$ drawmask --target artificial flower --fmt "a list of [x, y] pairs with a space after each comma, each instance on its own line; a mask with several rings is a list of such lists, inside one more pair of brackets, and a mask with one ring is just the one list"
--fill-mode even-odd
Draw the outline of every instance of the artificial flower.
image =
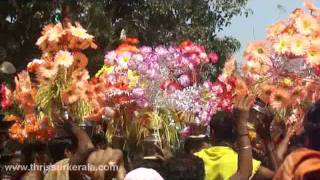
[[73, 64], [75, 67], [75, 69], [84, 69], [88, 64], [88, 59], [85, 54], [82, 53], [78, 51], [72, 53], [74, 61]]
[[42, 32], [42, 36], [37, 40], [36, 44], [41, 50], [46, 51], [57, 50], [58, 48], [58, 43], [60, 39], [65, 33], [65, 31], [64, 31], [61, 23], [55, 24], [57, 25], [50, 24], [44, 27]]
[[307, 52], [306, 57], [307, 62], [311, 65], [314, 66], [319, 65], [320, 63], [320, 47], [318, 46], [311, 46]]
[[283, 32], [284, 33], [290, 36], [291, 36], [297, 33], [297, 31], [294, 25], [292, 24], [291, 24], [287, 26]]
[[139, 50], [135, 45], [131, 45], [126, 43], [122, 44], [116, 49], [116, 53], [119, 54], [121, 54], [127, 52], [138, 52]]
[[238, 77], [237, 78], [235, 85], [235, 90], [234, 90], [236, 95], [242, 97], [240, 96], [245, 96], [249, 94], [249, 90], [247, 85], [245, 81], [242, 78]]
[[249, 72], [260, 75], [264, 75], [269, 72], [270, 68], [268, 64], [265, 63], [267, 62], [261, 61], [247, 61], [245, 65], [245, 67]]
[[279, 35], [279, 37], [277, 39], [276, 43], [274, 43], [273, 48], [274, 49], [276, 53], [280, 54], [284, 54], [290, 52], [290, 46], [291, 38], [286, 34], [282, 34], [284, 35]]
[[45, 35], [49, 36], [48, 37], [48, 41], [50, 42], [54, 41], [52, 42], [58, 42], [59, 40], [65, 32], [64, 33], [62, 25], [61, 23], [57, 23], [57, 24], [52, 27], [53, 28], [48, 28], [46, 32], [45, 31]]
[[72, 36], [74, 36], [80, 39], [93, 39], [93, 36], [87, 33], [87, 30], [83, 28], [80, 24], [76, 22], [74, 27], [73, 25], [72, 27], [72, 24], [69, 29], [70, 32]]
[[249, 44], [245, 51], [244, 56], [245, 59], [250, 60], [268, 61], [270, 57], [271, 53], [271, 49], [267, 42], [263, 41], [257, 41]]
[[8, 131], [11, 138], [16, 139], [21, 143], [23, 143], [25, 139], [27, 136], [27, 135], [26, 131], [25, 131], [20, 123], [17, 122], [11, 126]]
[[55, 63], [58, 65], [60, 65], [66, 68], [70, 67], [73, 63], [74, 59], [71, 53], [67, 51], [64, 51], [60, 50], [55, 56]]
[[6, 87], [5, 83], [2, 83], [1, 86], [0, 95], [1, 93], [1, 105], [2, 111], [6, 111], [11, 105], [10, 99], [11, 97], [11, 91]]
[[289, 18], [293, 20], [294, 20], [301, 16], [305, 14], [304, 10], [300, 8], [296, 8], [290, 15]]
[[27, 71], [23, 71], [19, 73], [15, 78], [16, 89], [15, 92], [30, 93], [32, 90], [32, 85], [30, 77], [28, 72]]
[[80, 93], [76, 87], [74, 86], [72, 86], [62, 93], [62, 100], [65, 105], [66, 103], [66, 105], [75, 103], [76, 101], [80, 99]]
[[236, 60], [234, 56], [231, 56], [225, 63], [222, 73], [223, 75], [229, 77], [227, 76], [231, 76], [235, 71], [236, 69]]
[[11, 115], [7, 115], [4, 117], [4, 121], [11, 121], [20, 122], [21, 120], [21, 118], [20, 117], [16, 115], [10, 114]]
[[219, 58], [217, 54], [218, 53], [212, 52], [208, 54], [209, 60], [210, 58], [210, 62], [213, 64], [216, 64], [218, 62]]
[[287, 107], [290, 103], [290, 94], [285, 89], [277, 88], [271, 93], [270, 100], [270, 106], [273, 108], [278, 110], [281, 109], [287, 108]]
[[305, 54], [306, 54], [306, 52], [310, 46], [310, 42], [308, 38], [302, 35], [297, 34], [293, 36], [290, 44], [290, 49], [293, 54], [297, 56], [301, 56]]
[[316, 19], [312, 16], [308, 14], [303, 14], [297, 18], [295, 22], [295, 26], [299, 32], [305, 35], [309, 35], [310, 34], [314, 31], [319, 30], [319, 25]]
[[258, 96], [263, 102], [268, 103], [270, 102], [271, 93], [272, 95], [276, 87], [272, 85], [268, 84], [261, 84], [258, 88]]
[[267, 32], [268, 30], [268, 38], [271, 38], [272, 39], [276, 37], [284, 31], [286, 27], [285, 23], [282, 21], [278, 21], [280, 22], [277, 22], [268, 27]]
[[135, 45], [139, 43], [139, 40], [137, 38], [131, 37], [125, 37], [121, 39], [123, 40], [123, 41], [127, 43]]
[[290, 94], [291, 99], [295, 100], [293, 101], [294, 105], [298, 103], [301, 103], [304, 99], [305, 101], [306, 95], [307, 97], [307, 92], [304, 87], [300, 86], [295, 87], [291, 92], [291, 96]]
[[309, 37], [310, 41], [311, 41], [311, 45], [314, 46], [320, 46], [320, 33], [318, 30], [317, 32], [313, 32]]
[[34, 59], [32, 62], [28, 63], [27, 68], [28, 72], [32, 73], [37, 72], [39, 68], [42, 64], [46, 63], [44, 60], [40, 59]]
[[36, 71], [38, 81], [41, 82], [45, 82], [49, 80], [50, 79], [54, 78], [57, 74], [59, 69], [58, 69], [57, 65], [51, 62], [46, 62], [48, 63], [41, 64], [39, 67], [37, 73]]

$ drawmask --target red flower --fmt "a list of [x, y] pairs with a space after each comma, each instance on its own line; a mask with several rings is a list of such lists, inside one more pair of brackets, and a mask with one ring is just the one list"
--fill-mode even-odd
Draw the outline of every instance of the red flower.
[[123, 41], [129, 44], [130, 44], [134, 45], [139, 43], [139, 40], [136, 38], [128, 37], [126, 37], [122, 39]]
[[316, 75], [320, 75], [320, 65], [318, 65], [314, 67], [314, 72], [315, 70]]

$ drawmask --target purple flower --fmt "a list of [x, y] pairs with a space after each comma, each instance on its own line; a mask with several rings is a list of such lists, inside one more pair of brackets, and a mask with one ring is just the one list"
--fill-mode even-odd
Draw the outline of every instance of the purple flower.
[[105, 58], [104, 62], [106, 63], [104, 64], [111, 65], [114, 63], [115, 59], [117, 56], [116, 52], [115, 51], [111, 51], [107, 53], [104, 58]]
[[140, 48], [140, 52], [144, 54], [151, 53], [152, 52], [152, 48], [147, 46], [144, 46]]
[[145, 99], [139, 99], [136, 101], [138, 106], [142, 108], [145, 108], [149, 106], [149, 104], [147, 100]]
[[144, 95], [144, 90], [142, 88], [138, 87], [139, 88], [134, 88], [132, 91], [132, 95], [136, 97], [140, 97]]
[[165, 47], [161, 46], [159, 46], [155, 48], [155, 52], [160, 55], [165, 55], [169, 52], [168, 51]]

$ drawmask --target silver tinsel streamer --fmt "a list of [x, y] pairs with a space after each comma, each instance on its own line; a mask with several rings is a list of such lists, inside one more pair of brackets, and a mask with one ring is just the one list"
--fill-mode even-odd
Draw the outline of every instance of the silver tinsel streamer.
[[188, 87], [180, 91], [176, 91], [171, 93], [171, 94], [164, 92], [158, 92], [152, 101], [153, 106], [157, 107], [158, 108], [170, 108], [182, 111], [191, 112], [196, 112], [199, 107], [199, 103], [197, 103], [197, 99], [194, 98], [199, 97], [199, 87], [197, 86], [191, 86], [193, 87]]

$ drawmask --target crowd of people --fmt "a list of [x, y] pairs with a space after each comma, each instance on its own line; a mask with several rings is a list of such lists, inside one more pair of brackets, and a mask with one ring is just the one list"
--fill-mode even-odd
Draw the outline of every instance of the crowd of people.
[[[184, 149], [174, 154], [167, 149], [160, 149], [155, 159], [142, 159], [135, 162], [130, 162], [123, 151], [109, 147], [104, 134], [95, 134], [90, 137], [83, 129], [69, 121], [64, 120], [61, 129], [63, 133], [48, 142], [34, 141], [22, 144], [10, 139], [5, 131], [1, 131], [1, 179], [21, 179], [32, 180], [43, 179], [47, 180], [74, 179], [98, 179], [151, 180], [211, 180], [238, 179], [242, 180], [249, 179], [303, 180], [320, 179], [320, 102], [314, 104], [306, 112], [302, 127], [297, 131], [283, 130], [277, 143], [272, 142], [272, 132], [273, 116], [267, 105], [257, 100], [253, 106], [249, 97], [239, 97], [236, 102], [234, 112], [232, 113], [219, 112], [210, 120], [210, 136], [206, 138], [189, 138], [184, 141]], [[247, 125], [249, 121], [254, 123], [257, 134], [263, 141], [265, 155], [255, 154], [253, 143], [250, 139]], [[49, 165], [62, 166], [80, 166], [89, 164], [95, 167], [102, 166], [110, 167], [103, 169], [52, 169], [30, 169], [31, 165], [45, 166]], [[26, 165], [27, 169], [8, 169], [9, 165]]]

